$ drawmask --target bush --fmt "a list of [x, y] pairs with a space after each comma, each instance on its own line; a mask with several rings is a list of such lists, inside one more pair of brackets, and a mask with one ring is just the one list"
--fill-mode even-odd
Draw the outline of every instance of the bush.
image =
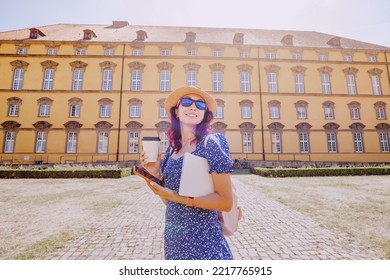
[[322, 176], [356, 176], [379, 175], [390, 175], [390, 166], [384, 166], [382, 167], [345, 167], [323, 168], [261, 168], [255, 167], [250, 170], [251, 173], [265, 177], [299, 177]]

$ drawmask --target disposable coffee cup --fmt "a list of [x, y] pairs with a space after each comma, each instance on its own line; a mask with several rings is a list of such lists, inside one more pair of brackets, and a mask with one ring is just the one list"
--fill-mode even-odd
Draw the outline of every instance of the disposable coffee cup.
[[145, 152], [145, 156], [149, 157], [147, 159], [148, 162], [156, 162], [158, 157], [159, 147], [160, 149], [160, 143], [161, 139], [158, 137], [143, 137], [142, 140], [143, 151]]

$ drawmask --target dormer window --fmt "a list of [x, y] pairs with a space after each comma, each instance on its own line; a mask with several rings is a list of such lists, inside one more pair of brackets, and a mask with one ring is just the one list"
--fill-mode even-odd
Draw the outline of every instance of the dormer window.
[[333, 47], [341, 47], [340, 37], [334, 37], [330, 39], [327, 43], [329, 45]]
[[286, 35], [282, 38], [281, 42], [283, 45], [292, 46], [293, 44], [293, 36], [291, 35]]
[[244, 34], [242, 33], [237, 33], [234, 35], [233, 44], [243, 44], [244, 42]]
[[137, 31], [137, 40], [140, 41], [145, 41], [146, 38], [148, 38], [147, 33], [145, 31], [141, 30]]
[[46, 36], [45, 34], [38, 29], [34, 28], [31, 28], [30, 30], [30, 34], [29, 38], [32, 39], [36, 39], [40, 36], [42, 37]]
[[83, 40], [91, 40], [93, 36], [95, 38], [97, 37], [95, 33], [91, 30], [89, 29], [85, 29], [84, 31], [83, 29], [84, 35]]
[[194, 43], [196, 39], [196, 33], [194, 32], [188, 32], [187, 31], [186, 36], [185, 42], [192, 43]]

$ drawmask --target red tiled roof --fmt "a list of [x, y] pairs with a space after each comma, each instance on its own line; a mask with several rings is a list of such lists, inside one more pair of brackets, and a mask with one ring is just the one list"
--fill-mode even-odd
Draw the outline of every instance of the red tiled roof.
[[[36, 27], [47, 36], [34, 39], [29, 39], [30, 28], [12, 31], [0, 32], [0, 41], [24, 40], [27, 41], [83, 41], [83, 30], [88, 29], [92, 30], [97, 35], [87, 42], [134, 42], [137, 38], [137, 31], [142, 30], [146, 32], [147, 36], [145, 42], [158, 43], [184, 43], [187, 31], [196, 33], [196, 43], [213, 44], [232, 44], [236, 33], [244, 33], [244, 45], [277, 46], [283, 46], [282, 39], [287, 35], [292, 36], [293, 44], [295, 47], [334, 48], [327, 43], [333, 38], [338, 36], [312, 31], [273, 30], [257, 29], [214, 28], [198, 27], [182, 27], [126, 25], [125, 22], [115, 22], [111, 25], [81, 24], [59, 24]], [[341, 48], [354, 49], [366, 49], [389, 50], [388, 47], [368, 43], [341, 37], [340, 36]]]

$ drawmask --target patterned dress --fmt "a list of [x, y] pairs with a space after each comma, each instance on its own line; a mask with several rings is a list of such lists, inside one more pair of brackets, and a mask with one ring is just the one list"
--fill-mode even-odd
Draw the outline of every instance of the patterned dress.
[[[170, 201], [169, 200], [166, 209], [166, 219], [164, 237], [164, 243], [165, 259], [194, 260], [221, 260], [234, 259], [227, 242], [221, 230], [220, 224], [218, 220], [217, 211], [188, 206]], [[196, 150], [191, 154], [203, 157], [207, 159], [210, 167], [210, 173], [214, 172], [219, 173], [231, 173], [233, 163], [230, 157], [228, 142], [222, 134], [213, 134], [211, 138], [208, 138], [206, 145], [205, 136], [196, 146]], [[180, 179], [183, 162], [183, 156], [176, 160], [169, 156], [169, 147], [162, 163], [162, 172], [165, 182], [166, 187], [176, 192], [179, 192]]]

